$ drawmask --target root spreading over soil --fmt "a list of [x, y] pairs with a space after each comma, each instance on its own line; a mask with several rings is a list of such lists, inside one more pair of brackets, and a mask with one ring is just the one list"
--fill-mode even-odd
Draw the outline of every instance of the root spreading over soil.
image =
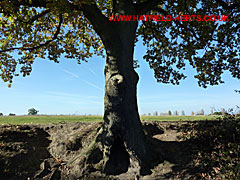
[[[103, 174], [101, 170], [101, 162], [103, 155], [101, 151], [97, 148], [91, 148], [91, 145], [97, 135], [97, 133], [101, 127], [102, 123], [71, 123], [61, 124], [39, 125], [4, 125], [0, 126], [0, 169], [1, 179], [7, 180], [35, 179], [57, 180], [96, 179], [118, 179], [123, 180], [140, 179], [144, 180], [167, 179], [188, 179], [194, 176], [198, 171], [194, 166], [192, 155], [193, 143], [183, 138], [183, 128], [190, 127], [194, 122], [147, 122], [142, 122], [147, 139], [148, 146], [150, 150], [148, 160], [148, 172], [140, 176], [136, 176], [126, 169], [123, 172], [121, 166], [127, 167], [126, 165], [130, 163], [129, 156], [122, 143], [116, 141], [113, 149], [111, 149], [112, 154], [110, 158], [114, 158], [113, 165], [117, 172], [113, 175], [107, 175], [107, 170]], [[90, 148], [92, 154], [88, 154]]]

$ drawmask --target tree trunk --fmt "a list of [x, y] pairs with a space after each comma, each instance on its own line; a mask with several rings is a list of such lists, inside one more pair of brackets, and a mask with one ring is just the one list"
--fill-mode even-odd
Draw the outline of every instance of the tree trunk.
[[[145, 138], [138, 111], [136, 92], [138, 80], [138, 76], [133, 67], [133, 61], [134, 45], [138, 23], [133, 21], [129, 22], [107, 22], [104, 17], [103, 18], [90, 8], [86, 10], [85, 15], [89, 18], [95, 30], [101, 38], [105, 47], [107, 56], [105, 70], [104, 69], [105, 77], [105, 86], [104, 109], [104, 124], [97, 138], [97, 142], [101, 142], [101, 148], [103, 152], [103, 171], [107, 174], [117, 175], [126, 172], [138, 175], [142, 171], [147, 155], [147, 148]], [[123, 1], [118, 1], [119, 5], [116, 5], [116, 14], [120, 13], [123, 14], [136, 14], [134, 7], [129, 5], [129, 1], [121, 0]], [[90, 149], [94, 149], [93, 145]]]
[[[107, 56], [107, 60], [105, 70], [105, 92], [104, 105], [105, 107], [103, 132], [102, 141], [104, 149], [105, 169], [105, 173], [110, 174], [119, 174], [127, 171], [131, 169], [138, 173], [142, 162], [146, 156], [147, 149], [145, 143], [145, 138], [139, 116], [137, 103], [136, 88], [138, 80], [138, 76], [133, 67], [133, 41], [131, 44], [118, 46], [116, 50], [120, 54], [116, 56], [109, 54]], [[119, 44], [125, 43], [123, 42]]]

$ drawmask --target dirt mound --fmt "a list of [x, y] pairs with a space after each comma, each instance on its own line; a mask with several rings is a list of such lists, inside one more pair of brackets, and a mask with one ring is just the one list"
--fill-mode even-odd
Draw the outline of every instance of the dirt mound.
[[[130, 174], [126, 173], [114, 176], [107, 176], [96, 170], [94, 166], [88, 165], [87, 173], [82, 171], [85, 161], [84, 149], [89, 146], [96, 136], [98, 131], [101, 127], [101, 123], [70, 123], [60, 124], [38, 125], [25, 125], [21, 126], [11, 125], [0, 126], [0, 170], [1, 178], [6, 179], [46, 179], [51, 180], [64, 179], [121, 179], [128, 180], [136, 178], [145, 180], [164, 179], [188, 179], [196, 172], [192, 167], [191, 144], [183, 140], [183, 134], [182, 129], [190, 126], [193, 122], [155, 122], [143, 121], [144, 132], [147, 136], [147, 141], [151, 151], [149, 154], [149, 170], [144, 176], [138, 177], [134, 177]], [[96, 150], [93, 154], [90, 165], [98, 162], [101, 157], [101, 153]]]
[[40, 165], [43, 161], [51, 156], [48, 150], [50, 144], [50, 140], [48, 139], [49, 135], [46, 131], [36, 126], [1, 126], [0, 131], [0, 169], [1, 179], [26, 179], [29, 177], [33, 177], [37, 170], [39, 169]]

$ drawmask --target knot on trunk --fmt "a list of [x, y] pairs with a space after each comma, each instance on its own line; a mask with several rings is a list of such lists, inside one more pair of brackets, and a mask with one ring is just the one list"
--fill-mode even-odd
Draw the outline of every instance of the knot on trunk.
[[123, 83], [123, 76], [121, 74], [117, 73], [116, 74], [112, 74], [110, 78], [110, 79], [115, 86], [117, 86]]
[[114, 75], [113, 73], [107, 81], [106, 84], [106, 92], [109, 97], [119, 99], [118, 102], [121, 98], [122, 99], [123, 90], [122, 86], [123, 86], [124, 79], [122, 75], [118, 73], [114, 73]]

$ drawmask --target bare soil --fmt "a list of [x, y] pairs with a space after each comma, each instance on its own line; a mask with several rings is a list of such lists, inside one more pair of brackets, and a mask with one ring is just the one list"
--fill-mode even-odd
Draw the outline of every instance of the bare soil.
[[[149, 172], [139, 177], [134, 177], [130, 174], [126, 173], [114, 176], [107, 176], [93, 169], [89, 169], [87, 174], [84, 176], [81, 167], [85, 157], [83, 151], [84, 147], [88, 147], [94, 139], [102, 123], [67, 123], [59, 124], [37, 125], [0, 125], [0, 179], [6, 180], [37, 179], [55, 180], [76, 179], [118, 179], [123, 180], [140, 179], [145, 180], [178, 179], [192, 179], [198, 171], [193, 168], [193, 163], [191, 154], [192, 144], [182, 138], [184, 134], [182, 130], [191, 124], [197, 122], [156, 122], [142, 121], [144, 129], [147, 136], [150, 151], [149, 156]], [[82, 178], [76, 176], [80, 174]], [[93, 158], [92, 162], [96, 161]]]

